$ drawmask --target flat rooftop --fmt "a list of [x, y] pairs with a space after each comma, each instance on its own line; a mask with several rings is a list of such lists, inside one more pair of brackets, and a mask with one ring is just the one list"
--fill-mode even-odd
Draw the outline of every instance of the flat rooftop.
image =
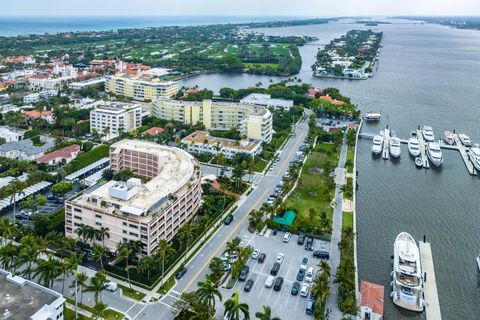
[[216, 146], [217, 142], [221, 147], [233, 148], [232, 149], [246, 150], [250, 151], [254, 149], [258, 145], [262, 143], [258, 140], [250, 139], [246, 139], [238, 141], [236, 140], [217, 137], [211, 136], [208, 132], [204, 131], [196, 131], [181, 140], [187, 143], [195, 142], [193, 143], [207, 144], [207, 142], [209, 146]]
[[252, 93], [244, 98], [240, 101], [242, 103], [253, 104], [271, 106], [287, 108], [290, 108], [294, 105], [293, 100], [288, 100], [275, 98], [271, 98], [271, 95], [267, 94]]
[[0, 313], [1, 319], [8, 318], [3, 315], [5, 308], [9, 310], [9, 319], [13, 319], [24, 320], [28, 319], [43, 307], [43, 306], [52, 304], [56, 300], [61, 297], [61, 295], [49, 289], [43, 287], [17, 276], [7, 279], [8, 273], [0, 269]]

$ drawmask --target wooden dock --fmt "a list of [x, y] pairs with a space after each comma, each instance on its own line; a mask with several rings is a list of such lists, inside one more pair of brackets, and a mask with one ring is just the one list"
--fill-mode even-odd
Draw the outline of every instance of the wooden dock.
[[467, 152], [467, 148], [462, 144], [457, 134], [454, 134], [455, 141], [455, 145], [460, 153], [467, 169], [470, 174], [473, 175], [477, 175], [477, 173], [473, 164], [470, 160]]
[[419, 244], [420, 256], [422, 267], [424, 274], [424, 296], [425, 300], [426, 320], [442, 320], [441, 314], [436, 281], [435, 275], [433, 258], [430, 243], [420, 241]]
[[421, 151], [420, 156], [422, 160], [423, 168], [427, 168], [426, 169], [430, 168], [430, 166], [427, 154], [427, 144], [424, 139], [423, 136], [422, 131], [419, 129], [416, 130], [417, 134], [417, 138], [419, 142], [420, 150]]
[[388, 160], [389, 158], [389, 154], [390, 136], [390, 131], [387, 127], [383, 132], [384, 132], [383, 136], [384, 140], [383, 143], [382, 158]]

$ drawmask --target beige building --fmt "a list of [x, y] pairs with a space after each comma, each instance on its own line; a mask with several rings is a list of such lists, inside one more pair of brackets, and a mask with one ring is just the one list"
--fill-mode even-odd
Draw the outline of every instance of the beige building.
[[122, 140], [112, 145], [110, 150], [111, 168], [116, 172], [126, 169], [131, 169], [134, 173], [147, 181], [143, 183], [139, 178], [132, 178], [125, 182], [111, 181], [101, 185], [94, 186], [66, 202], [65, 219], [65, 231], [67, 237], [77, 237], [76, 231], [82, 224], [91, 226], [95, 228], [105, 227], [109, 228], [110, 237], [105, 239], [105, 244], [111, 252], [116, 250], [118, 243], [128, 241], [140, 241], [143, 245], [142, 254], [149, 255], [153, 253], [159, 241], [163, 239], [169, 241], [177, 232], [179, 228], [190, 220], [196, 213], [200, 206], [201, 194], [201, 174], [197, 161], [187, 152], [177, 148], [173, 148], [149, 142], [134, 140]]
[[134, 75], [128, 75], [124, 73], [118, 73], [115, 75], [106, 76], [105, 89], [108, 92], [132, 98], [136, 100], [144, 101], [147, 100], [153, 100], [162, 97], [170, 97], [176, 94], [179, 89], [179, 85], [177, 81], [162, 81], [157, 78], [151, 78]]
[[106, 139], [109, 140], [118, 136], [122, 132], [130, 132], [141, 126], [142, 112], [142, 107], [138, 104], [128, 104], [116, 102], [110, 102], [103, 105], [99, 105], [90, 111], [90, 132], [92, 133], [96, 132], [102, 136], [104, 131], [107, 127], [109, 129], [109, 133]]
[[200, 102], [192, 101], [184, 101], [162, 98], [154, 101], [153, 115], [160, 118], [179, 121], [188, 124], [203, 123], [207, 130], [228, 130], [236, 127], [240, 135], [248, 139], [253, 139], [265, 142], [270, 142], [272, 138], [272, 115], [269, 110], [261, 106], [227, 102], [215, 102], [211, 100], [204, 100]]

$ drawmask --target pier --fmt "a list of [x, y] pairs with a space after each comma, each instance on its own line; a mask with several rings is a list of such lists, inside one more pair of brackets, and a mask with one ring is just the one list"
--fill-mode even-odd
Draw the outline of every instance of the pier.
[[426, 320], [442, 320], [441, 314], [436, 281], [434, 267], [432, 252], [430, 243], [420, 241], [419, 244], [420, 257], [423, 270], [424, 274], [424, 296], [425, 300]]

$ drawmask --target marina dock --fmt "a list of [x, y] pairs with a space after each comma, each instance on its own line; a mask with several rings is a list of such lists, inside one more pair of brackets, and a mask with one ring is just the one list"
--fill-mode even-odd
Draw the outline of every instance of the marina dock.
[[[424, 140], [423, 135], [420, 129], [417, 129], [417, 138], [419, 143], [420, 149], [420, 156], [422, 160], [422, 167], [428, 169], [430, 166], [427, 154], [427, 147], [426, 149], [427, 144]], [[407, 143], [408, 145], [408, 140]]]
[[436, 281], [435, 275], [433, 258], [430, 243], [420, 241], [419, 244], [420, 257], [422, 266], [424, 273], [424, 292], [426, 316], [426, 320], [442, 320], [441, 314]]

